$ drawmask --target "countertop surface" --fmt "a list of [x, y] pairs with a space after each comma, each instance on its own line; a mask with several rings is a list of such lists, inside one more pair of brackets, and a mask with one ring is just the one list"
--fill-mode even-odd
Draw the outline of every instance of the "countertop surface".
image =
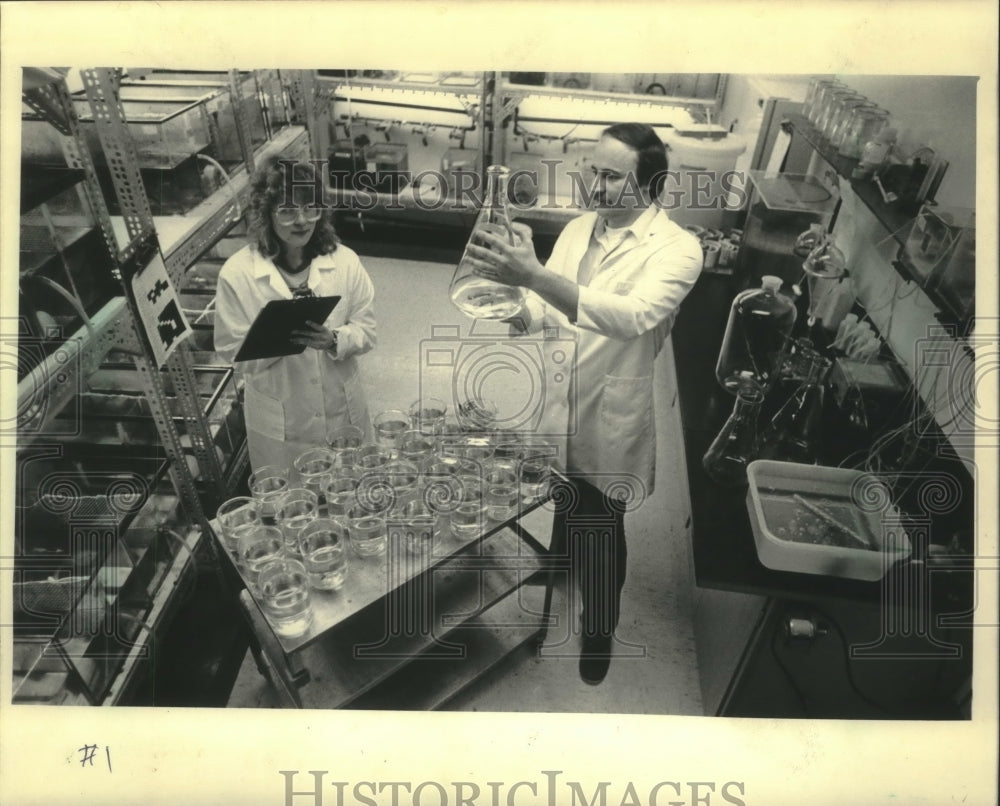
[[[682, 306], [674, 323], [673, 338], [691, 503], [693, 552], [696, 580], [699, 587], [806, 600], [841, 599], [871, 602], [881, 600], [896, 574], [910, 577], [925, 570], [913, 562], [895, 566], [885, 580], [873, 582], [772, 570], [760, 563], [746, 505], [747, 488], [729, 489], [716, 484], [702, 469], [701, 459], [733, 408], [733, 397], [719, 386], [713, 373], [732, 298], [737, 290], [732, 276], [704, 273]], [[951, 558], [950, 573], [934, 574], [938, 590], [946, 589], [950, 600], [960, 591], [971, 589], [971, 554], [966, 558]], [[965, 515], [961, 513], [933, 527], [929, 538], [941, 543], [940, 532], [954, 529]], [[971, 525], [971, 494], [966, 504]]]

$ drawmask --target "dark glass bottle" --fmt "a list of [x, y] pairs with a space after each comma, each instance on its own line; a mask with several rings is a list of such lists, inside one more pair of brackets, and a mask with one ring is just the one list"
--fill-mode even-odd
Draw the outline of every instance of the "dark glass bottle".
[[752, 378], [762, 389], [768, 386], [785, 343], [794, 325], [797, 313], [794, 303], [780, 292], [782, 280], [775, 276], [764, 276], [760, 288], [746, 290], [738, 295], [733, 301], [716, 368], [717, 379], [724, 388], [735, 394], [745, 379]]

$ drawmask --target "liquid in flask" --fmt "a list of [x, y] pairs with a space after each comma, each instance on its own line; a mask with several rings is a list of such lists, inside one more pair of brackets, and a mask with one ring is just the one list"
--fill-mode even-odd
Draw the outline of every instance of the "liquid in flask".
[[[521, 288], [496, 282], [477, 275], [469, 261], [469, 248], [468, 243], [456, 269], [450, 287], [450, 294], [453, 304], [470, 317], [480, 319], [506, 319], [516, 316], [524, 306], [524, 296]], [[477, 217], [469, 242], [481, 246], [487, 245], [476, 237], [479, 232], [485, 230], [498, 234], [503, 233], [511, 244], [515, 244], [515, 237], [506, 205], [507, 182], [509, 174], [507, 167], [494, 165], [487, 168], [487, 186], [483, 205]]]

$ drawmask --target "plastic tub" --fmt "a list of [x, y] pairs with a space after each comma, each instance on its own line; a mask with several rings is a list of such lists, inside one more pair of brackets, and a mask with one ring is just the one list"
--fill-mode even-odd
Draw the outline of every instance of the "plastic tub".
[[749, 464], [747, 504], [759, 559], [764, 566], [773, 570], [873, 581], [881, 580], [891, 566], [910, 557], [911, 549], [908, 537], [901, 527], [899, 512], [891, 501], [889, 491], [876, 476], [855, 470], [762, 460]]

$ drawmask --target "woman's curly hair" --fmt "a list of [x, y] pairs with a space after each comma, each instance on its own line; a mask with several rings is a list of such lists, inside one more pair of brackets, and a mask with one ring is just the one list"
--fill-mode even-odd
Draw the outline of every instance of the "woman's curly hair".
[[[312, 237], [303, 249], [303, 257], [308, 261], [318, 256], [332, 253], [336, 250], [339, 240], [332, 223], [332, 210], [326, 206], [325, 180], [316, 177], [316, 168], [312, 163], [295, 161], [272, 155], [257, 167], [251, 179], [250, 197], [247, 212], [247, 237], [250, 244], [260, 255], [272, 260], [281, 254], [281, 242], [275, 232], [271, 222], [271, 214], [279, 205], [293, 203], [294, 199], [286, 198], [288, 188], [314, 191], [318, 198], [311, 194], [309, 202], [324, 205], [321, 218], [317, 222]], [[287, 173], [290, 169], [293, 173], [290, 179]]]

